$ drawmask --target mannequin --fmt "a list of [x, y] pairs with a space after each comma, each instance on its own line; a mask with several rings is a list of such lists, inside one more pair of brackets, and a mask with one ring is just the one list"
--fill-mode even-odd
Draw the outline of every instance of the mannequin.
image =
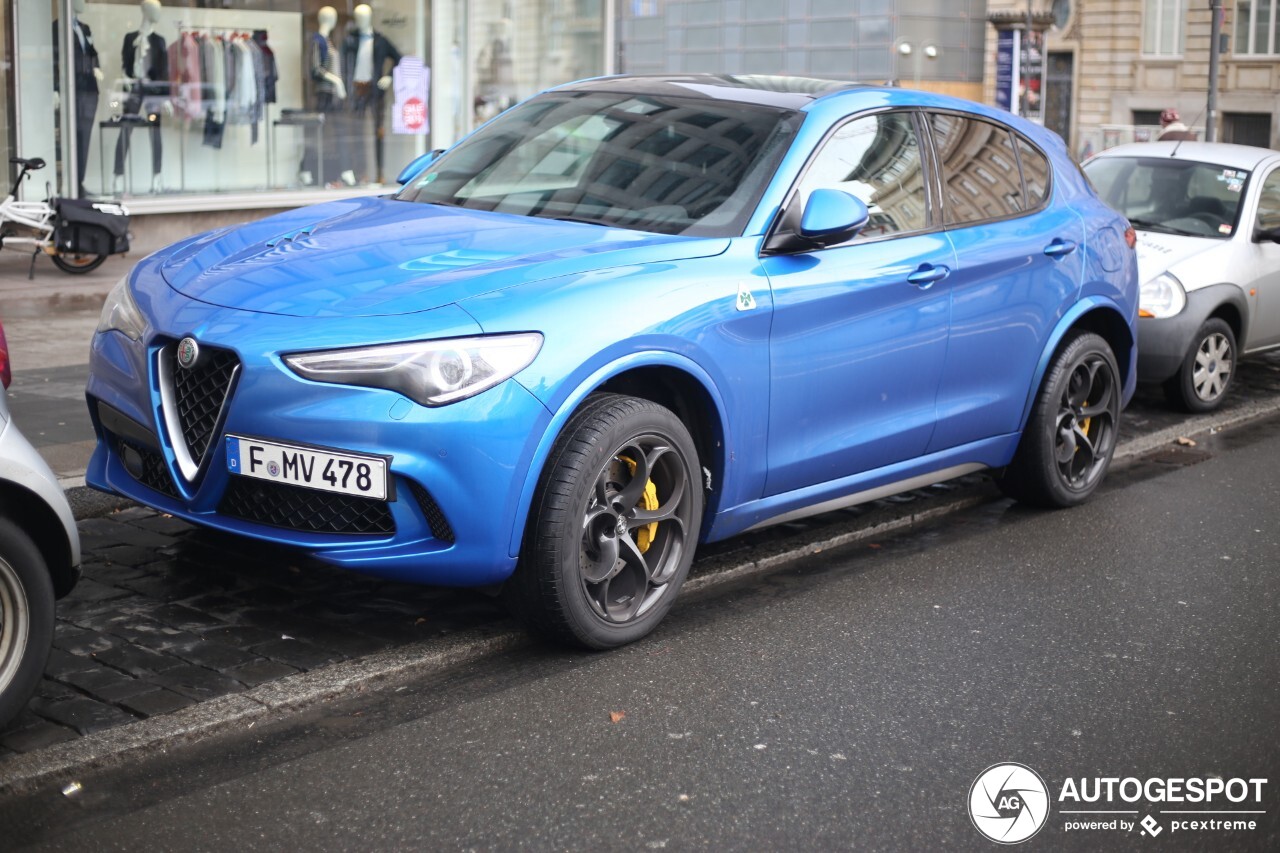
[[477, 58], [477, 88], [475, 118], [476, 123], [486, 121], [511, 106], [515, 104], [513, 63], [511, 53], [511, 41], [512, 21], [504, 18], [493, 22], [490, 26], [489, 38]]
[[[161, 9], [160, 0], [140, 0], [141, 22], [138, 30], [126, 34], [122, 44], [122, 71], [128, 89], [123, 108], [124, 117], [134, 117], [134, 123], [144, 123], [149, 126], [152, 158], [152, 192], [159, 192], [161, 188], [162, 151], [159, 112], [164, 111], [168, 115], [172, 115], [172, 107], [167, 99], [169, 94], [168, 54], [165, 40], [156, 31]], [[127, 122], [121, 127], [116, 149], [114, 169], [116, 191], [119, 195], [123, 188], [124, 163], [129, 151], [132, 126]]]
[[342, 48], [343, 74], [347, 90], [351, 94], [350, 108], [355, 115], [352, 150], [356, 157], [355, 164], [363, 168], [366, 158], [361, 125], [371, 124], [374, 139], [376, 183], [383, 183], [383, 143], [385, 136], [384, 118], [386, 97], [385, 92], [392, 84], [390, 70], [400, 61], [401, 53], [383, 34], [374, 30], [372, 23], [373, 11], [368, 4], [359, 4], [353, 11], [354, 28], [347, 33]]
[[316, 180], [332, 179], [337, 176], [341, 160], [338, 127], [341, 123], [341, 106], [347, 95], [345, 84], [340, 74], [340, 58], [333, 41], [333, 31], [337, 22], [337, 11], [331, 6], [324, 6], [317, 12], [317, 31], [311, 36], [308, 47], [309, 66], [312, 85], [311, 108], [324, 115], [325, 121], [318, 131], [324, 138], [324, 162], [320, 163], [314, 139], [308, 138], [300, 173], [301, 182], [306, 186]]
[[[81, 22], [79, 17], [85, 10], [86, 0], [73, 0], [72, 5], [73, 56], [71, 69], [76, 123], [76, 157], [78, 181], [77, 196], [82, 197], [86, 195], [83, 184], [88, 162], [89, 146], [99, 99], [99, 85], [104, 77], [88, 25]], [[56, 110], [61, 106], [60, 90], [59, 54], [64, 42], [64, 33], [59, 32], [59, 22], [55, 21], [53, 25], [54, 89], [53, 103]]]

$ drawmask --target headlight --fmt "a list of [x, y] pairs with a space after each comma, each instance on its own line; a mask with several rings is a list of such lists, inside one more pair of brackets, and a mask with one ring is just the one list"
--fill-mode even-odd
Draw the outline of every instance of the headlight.
[[283, 360], [291, 369], [304, 378], [319, 382], [382, 388], [398, 392], [425, 406], [441, 406], [473, 396], [504, 381], [529, 365], [539, 352], [543, 339], [540, 333], [518, 333], [387, 345], [285, 356]]
[[95, 333], [117, 330], [135, 342], [140, 340], [147, 323], [133, 300], [127, 275], [115, 285], [106, 298]]
[[1186, 305], [1186, 294], [1180, 282], [1172, 275], [1164, 273], [1143, 284], [1140, 289], [1139, 312], [1140, 317], [1161, 318], [1172, 317], [1180, 312]]

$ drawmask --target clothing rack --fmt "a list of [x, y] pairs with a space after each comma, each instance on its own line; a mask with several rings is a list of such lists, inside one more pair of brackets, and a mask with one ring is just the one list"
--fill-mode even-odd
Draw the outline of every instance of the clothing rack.
[[[215, 42], [231, 50], [233, 45], [250, 49], [254, 57], [253, 66], [257, 76], [244, 77], [257, 87], [247, 122], [241, 113], [238, 119], [231, 119], [230, 86], [222, 90], [228, 97], [218, 96], [225, 110], [214, 124], [214, 113], [206, 112], [204, 144], [220, 148], [225, 126], [232, 123], [252, 125], [253, 131], [253, 143], [257, 143], [259, 122], [263, 124], [268, 159], [272, 150], [271, 137], [270, 105], [275, 102], [273, 93], [269, 102], [265, 97], [266, 91], [274, 92], [274, 88], [263, 91], [263, 72], [268, 68], [272, 69], [268, 78], [273, 88], [276, 77], [275, 67], [267, 42], [270, 37], [270, 28], [263, 26], [235, 27], [191, 24], [181, 20], [172, 23], [178, 34], [171, 49], [177, 51], [179, 58], [192, 55], [187, 50], [188, 39], [194, 39], [198, 42]], [[199, 111], [201, 107], [198, 98], [194, 107], [186, 105], [184, 121], [189, 125], [202, 121]], [[185, 58], [175, 63], [172, 73], [176, 85], [186, 85], [186, 81], [178, 83], [178, 76], [187, 66]], [[186, 133], [180, 137], [180, 144], [184, 146], [184, 173]], [[239, 101], [240, 109], [246, 109], [245, 102]], [[200, 88], [210, 81], [205, 77]], [[265, 60], [270, 60], [271, 65], [264, 65]]]
[[226, 27], [195, 25], [189, 25], [180, 21], [174, 24], [180, 35], [184, 32], [203, 33], [223, 33], [242, 34], [247, 38], [251, 38], [254, 32], [261, 31], [269, 34], [269, 28], [263, 27], [255, 27], [251, 29], [246, 29], [242, 27]]

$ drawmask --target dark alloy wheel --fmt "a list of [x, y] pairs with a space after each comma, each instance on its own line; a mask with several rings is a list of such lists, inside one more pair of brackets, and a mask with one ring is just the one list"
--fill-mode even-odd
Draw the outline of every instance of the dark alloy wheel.
[[1232, 381], [1236, 356], [1236, 339], [1230, 325], [1220, 318], [1210, 318], [1200, 328], [1194, 337], [1178, 373], [1166, 382], [1164, 388], [1167, 398], [1174, 404], [1193, 413], [1207, 412], [1217, 408], [1223, 401]]
[[702, 516], [702, 498], [696, 449], [686, 427], [671, 411], [650, 401], [602, 393], [591, 398], [567, 425], [552, 454], [535, 497], [519, 568], [504, 593], [513, 610], [534, 630], [558, 640], [597, 649], [611, 648], [639, 639], [651, 631], [668, 611], [691, 565]]
[[51, 580], [40, 552], [28, 536], [11, 521], [0, 517], [0, 728], [20, 712], [32, 694], [42, 675], [51, 648], [54, 626], [54, 597]]
[[1042, 507], [1065, 507], [1083, 502], [1099, 487], [1109, 466], [1117, 440], [1120, 412], [1121, 384], [1115, 358], [1107, 342], [1095, 333], [1081, 333], [1062, 344], [1044, 379], [1013, 462], [997, 481], [1005, 493], [1023, 502]]
[[97, 269], [109, 256], [105, 253], [101, 254], [67, 253], [59, 252], [51, 256], [55, 265], [61, 270], [70, 274], [83, 274]]

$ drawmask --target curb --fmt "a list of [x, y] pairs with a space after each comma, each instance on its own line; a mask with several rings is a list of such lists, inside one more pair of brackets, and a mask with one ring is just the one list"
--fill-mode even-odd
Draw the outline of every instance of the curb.
[[0, 794], [13, 795], [69, 778], [74, 772], [113, 766], [131, 758], [162, 751], [175, 743], [194, 743], [231, 729], [245, 727], [351, 692], [394, 685], [410, 679], [438, 673], [530, 642], [522, 631], [506, 630], [495, 633], [479, 631], [465, 632], [446, 639], [423, 641], [385, 652], [343, 662], [262, 685], [242, 693], [224, 696], [180, 710], [12, 758], [4, 762]]
[[[235, 728], [278, 719], [286, 713], [357, 692], [390, 686], [472, 663], [534, 642], [522, 629], [497, 629], [468, 631], [445, 639], [427, 640], [263, 684], [256, 688], [12, 758], [0, 765], [5, 777], [0, 784], [0, 795], [15, 795], [70, 778], [76, 771], [99, 770], [164, 750], [174, 743], [195, 743]], [[706, 573], [690, 579], [681, 592], [693, 594], [768, 572], [804, 557], [865, 540], [898, 533], [998, 499], [991, 493], [959, 496], [927, 509], [831, 535], [806, 537], [782, 550], [757, 559], [742, 560], [727, 556], [723, 567], [712, 562]], [[1117, 448], [1112, 465], [1122, 467], [1183, 437], [1212, 434], [1280, 413], [1280, 399], [1247, 404], [1229, 413], [1194, 416], [1177, 425], [1129, 440]], [[81, 485], [72, 490], [93, 491]]]

